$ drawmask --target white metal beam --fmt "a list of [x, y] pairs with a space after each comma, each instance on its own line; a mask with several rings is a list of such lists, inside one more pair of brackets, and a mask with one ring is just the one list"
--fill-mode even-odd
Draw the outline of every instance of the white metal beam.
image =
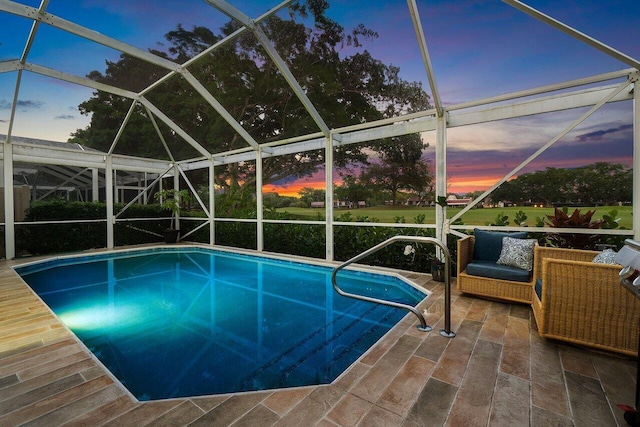
[[325, 140], [325, 218], [325, 257], [327, 261], [333, 261], [335, 256], [334, 249], [334, 227], [333, 222], [334, 210], [333, 203], [334, 199], [333, 194], [333, 144], [334, 140], [333, 135]]
[[[339, 145], [345, 145], [370, 141], [409, 134], [436, 130], [437, 126], [437, 119], [434, 117], [427, 117], [412, 121], [388, 125], [346, 133], [341, 133], [342, 138]], [[339, 132], [339, 130], [333, 132]]]
[[15, 258], [16, 251], [15, 244], [15, 226], [13, 182], [13, 145], [10, 143], [5, 143], [3, 150], [3, 175], [5, 191], [4, 192], [4, 213], [5, 219], [4, 223], [5, 233], [5, 258], [8, 260]]
[[[562, 111], [594, 105], [619, 85], [609, 85], [609, 86], [594, 88], [520, 102], [495, 106], [487, 105], [481, 108], [462, 110], [449, 110], [449, 127], [456, 127], [534, 115], [544, 113]], [[633, 97], [631, 84], [627, 82], [628, 90], [622, 90], [608, 102], [615, 102], [629, 100]]]
[[23, 68], [23, 66], [19, 60], [9, 60], [7, 61], [0, 61], [0, 73], [10, 72], [15, 71], [17, 71]]
[[111, 155], [113, 167], [118, 170], [130, 172], [164, 173], [170, 163], [169, 161], [156, 160], [146, 161], [142, 158], [136, 158], [119, 155]]
[[19, 93], [21, 85], [22, 74], [22, 70], [19, 70], [16, 77], [16, 82], [14, 88], [13, 99], [11, 107], [7, 136], [5, 142], [6, 144], [10, 144], [13, 130], [13, 125], [15, 121], [15, 115], [17, 108], [19, 97]]
[[412, 20], [417, 39], [420, 49], [425, 69], [432, 94], [436, 110], [438, 112], [438, 116], [442, 116], [444, 113], [443, 108], [435, 78], [435, 74], [432, 66], [424, 32], [423, 30], [418, 8], [416, 4], [415, 0], [407, 0], [407, 2]]
[[210, 245], [215, 245], [215, 168], [214, 163], [212, 158], [209, 162], [209, 176], [208, 174], [209, 182], [209, 225], [210, 228], [209, 233], [209, 241]]
[[[16, 163], [55, 165], [70, 166], [90, 168], [104, 169], [105, 165], [105, 153], [90, 151], [81, 151], [77, 150], [56, 148], [34, 145], [18, 142], [13, 142], [13, 156]], [[117, 169], [125, 171], [157, 173], [161, 173], [167, 169], [168, 161], [139, 158], [121, 155], [112, 155], [113, 163]]]
[[26, 63], [23, 67], [25, 70], [56, 79], [68, 82], [120, 96], [132, 99], [137, 99], [139, 95], [134, 92], [122, 89], [114, 86], [103, 84], [87, 78], [77, 76], [34, 64]]
[[94, 202], [98, 202], [99, 200], [99, 186], [100, 182], [99, 173], [99, 169], [95, 168], [91, 168], [92, 176], [92, 201]]
[[130, 104], [131, 105], [120, 126], [109, 149], [107, 154], [109, 155], [113, 153], [118, 142], [131, 116], [135, 110], [137, 104], [135, 100]]
[[264, 251], [264, 229], [263, 196], [262, 192], [263, 182], [263, 165], [262, 152], [260, 149], [255, 152], [256, 172], [255, 174], [256, 184], [256, 228], [257, 226], [256, 235], [256, 249], [260, 252]]
[[73, 150], [67, 150], [56, 148], [38, 146], [19, 143], [13, 143], [14, 147], [14, 162], [35, 163], [61, 165], [71, 166], [104, 168], [104, 154], [93, 152]]
[[105, 163], [105, 187], [106, 211], [107, 237], [106, 235], [107, 245], [107, 249], [113, 249], [115, 245], [114, 232], [115, 217], [114, 214], [114, 184], [113, 175], [114, 173], [111, 156], [106, 156]]
[[175, 158], [174, 158], [172, 153], [168, 146], [164, 137], [161, 132], [156, 120], [155, 121], [155, 117], [148, 108], [144, 107], [146, 112], [147, 116], [151, 122], [167, 154], [172, 162], [175, 162]]
[[509, 93], [448, 106], [446, 110], [450, 111], [477, 107], [495, 103], [508, 101], [516, 99], [545, 94], [546, 93], [553, 92], [615, 80], [620, 79], [627, 78], [636, 71], [633, 69], [625, 69], [612, 72], [600, 74], [583, 78], [533, 88]]
[[[283, 146], [273, 147], [273, 151], [270, 156], [277, 156], [309, 151], [324, 149], [326, 145], [326, 138], [316, 138], [311, 140], [288, 145]], [[336, 140], [335, 142], [336, 146], [338, 143]]]
[[[178, 165], [174, 164], [173, 169], [173, 188], [177, 191], [181, 190], [180, 189], [180, 177], [178, 169]], [[175, 217], [175, 223], [174, 225], [176, 230], [180, 230], [180, 218], [179, 211], [177, 211]], [[180, 196], [176, 195], [175, 197], [177, 198]], [[177, 238], [180, 239], [180, 236]]]
[[[436, 154], [436, 172], [435, 193], [436, 201], [441, 197], [447, 197], [447, 162], [446, 158], [447, 146], [447, 126], [446, 115], [437, 117], [436, 142], [435, 150]], [[436, 238], [445, 244], [447, 240], [446, 236], [448, 232], [444, 226], [447, 220], [446, 215], [446, 206], [442, 206], [436, 205]]]
[[[23, 51], [20, 61], [21, 63], [25, 63], [30, 51], [40, 24], [40, 21], [34, 20]], [[38, 9], [38, 13], [43, 14], [48, 6], [49, 0], [43, 0]]]

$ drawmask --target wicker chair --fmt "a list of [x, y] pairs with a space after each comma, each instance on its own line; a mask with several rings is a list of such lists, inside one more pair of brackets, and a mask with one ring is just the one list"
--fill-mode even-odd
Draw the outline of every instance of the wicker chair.
[[523, 282], [497, 279], [471, 275], [466, 273], [466, 268], [473, 258], [475, 242], [475, 236], [471, 235], [458, 240], [457, 249], [457, 275], [456, 284], [458, 291], [487, 298], [530, 304], [531, 304], [534, 284], [533, 278], [527, 282]]
[[532, 306], [539, 333], [544, 337], [633, 356], [637, 356], [640, 312], [640, 302], [619, 283], [618, 275], [621, 265], [602, 264], [591, 262], [598, 252], [583, 250], [537, 247], [534, 262], [534, 278], [541, 281], [537, 284], [541, 297], [534, 291]]

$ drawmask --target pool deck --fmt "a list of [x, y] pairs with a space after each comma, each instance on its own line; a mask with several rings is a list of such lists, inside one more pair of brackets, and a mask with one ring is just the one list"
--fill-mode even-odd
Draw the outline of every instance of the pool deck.
[[86, 426], [202, 425], [267, 426], [441, 426], [522, 426], [626, 426], [616, 403], [635, 404], [636, 361], [624, 357], [588, 350], [542, 339], [537, 332], [529, 306], [491, 301], [465, 296], [452, 289], [452, 329], [458, 335], [453, 339], [442, 337], [438, 332], [443, 326], [444, 286], [427, 275], [405, 273], [411, 281], [433, 292], [419, 307], [435, 330], [427, 333], [418, 330], [416, 316], [409, 314], [354, 365], [331, 385], [148, 402], [137, 402], [60, 322], [10, 267], [30, 260], [0, 261], [0, 425]]

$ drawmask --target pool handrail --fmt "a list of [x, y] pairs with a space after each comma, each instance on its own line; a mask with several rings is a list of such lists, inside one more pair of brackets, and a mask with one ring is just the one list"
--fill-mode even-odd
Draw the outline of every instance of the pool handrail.
[[337, 284], [337, 273], [349, 265], [366, 257], [376, 252], [385, 247], [397, 242], [405, 242], [428, 243], [434, 244], [438, 246], [445, 260], [444, 273], [445, 297], [445, 305], [444, 309], [445, 321], [445, 327], [439, 332], [442, 336], [450, 338], [454, 337], [455, 333], [451, 331], [451, 320], [450, 307], [451, 303], [450, 286], [451, 256], [447, 246], [437, 239], [430, 237], [396, 235], [348, 260], [334, 268], [331, 277], [332, 285], [336, 292], [343, 296], [375, 303], [394, 307], [407, 310], [418, 317], [420, 324], [417, 328], [422, 331], [428, 332], [432, 330], [432, 327], [428, 326], [423, 314], [418, 311], [415, 307], [409, 305], [362, 295], [350, 293], [343, 290]]

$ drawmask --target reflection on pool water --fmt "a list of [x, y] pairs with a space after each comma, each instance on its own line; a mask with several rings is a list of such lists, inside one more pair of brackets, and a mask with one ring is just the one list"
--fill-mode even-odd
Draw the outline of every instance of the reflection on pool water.
[[[193, 247], [121, 252], [53, 260], [15, 268], [18, 273], [119, 380], [140, 400], [158, 399], [330, 383], [401, 319], [406, 311], [339, 296], [332, 288], [330, 267], [293, 262]], [[425, 294], [396, 277], [355, 271], [341, 271], [338, 281], [345, 290], [414, 305], [425, 298]]]

